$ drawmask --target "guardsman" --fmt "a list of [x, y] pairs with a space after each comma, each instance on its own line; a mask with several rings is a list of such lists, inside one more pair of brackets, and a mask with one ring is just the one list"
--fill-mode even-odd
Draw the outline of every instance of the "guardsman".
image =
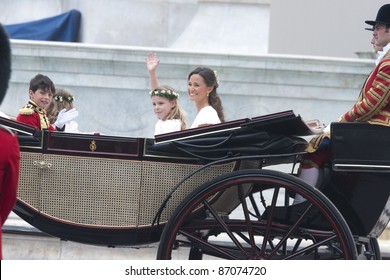
[[[2, 227], [11, 211], [16, 201], [20, 166], [20, 151], [18, 141], [16, 135], [6, 128], [0, 125], [0, 218]], [[2, 25], [0, 23], [0, 106], [7, 91], [11, 70], [11, 55], [9, 39]], [[0, 259], [2, 259], [2, 231], [0, 231]]]

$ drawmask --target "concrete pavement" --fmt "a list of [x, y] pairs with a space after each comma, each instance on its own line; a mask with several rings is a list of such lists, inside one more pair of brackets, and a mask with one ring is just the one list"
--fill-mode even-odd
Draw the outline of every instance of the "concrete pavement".
[[[111, 248], [107, 247], [83, 244], [62, 240], [58, 238], [50, 236], [42, 232], [31, 226], [12, 212], [3, 228], [3, 258], [6, 260], [155, 260], [159, 243], [154, 243], [142, 245], [126, 247], [119, 247]], [[382, 239], [378, 239], [383, 259], [390, 259], [390, 239]]]

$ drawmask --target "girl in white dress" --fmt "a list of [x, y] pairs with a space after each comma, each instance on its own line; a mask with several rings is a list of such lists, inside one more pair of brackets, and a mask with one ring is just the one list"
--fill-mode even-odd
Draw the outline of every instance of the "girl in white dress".
[[168, 86], [160, 86], [149, 92], [150, 94], [154, 112], [157, 116], [158, 120], [155, 126], [155, 130], [154, 135], [166, 133], [183, 130], [187, 128], [187, 125], [185, 119], [185, 115], [178, 102], [179, 94], [172, 88]]
[[[75, 100], [74, 96], [66, 89], [60, 88], [56, 88], [56, 91], [52, 99], [52, 102], [47, 106], [46, 110], [46, 114], [51, 124], [55, 123], [60, 112], [64, 110], [67, 112], [72, 110], [76, 110], [73, 105], [73, 101]], [[78, 126], [78, 123], [73, 120], [69, 120], [65, 125], [63, 131], [71, 133], [80, 133]]]

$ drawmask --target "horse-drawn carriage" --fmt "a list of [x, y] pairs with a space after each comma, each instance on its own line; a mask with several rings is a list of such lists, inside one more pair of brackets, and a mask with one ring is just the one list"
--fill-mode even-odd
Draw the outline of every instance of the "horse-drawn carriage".
[[[1, 118], [0, 122], [18, 133], [21, 150], [21, 168], [17, 202], [13, 212], [41, 231], [65, 240], [104, 246], [128, 246], [159, 241], [157, 259], [211, 259], [381, 259], [377, 238], [386, 227], [390, 217], [390, 147], [387, 142], [390, 137], [390, 128], [360, 123], [333, 123], [332, 128], [332, 163], [322, 171], [319, 189], [310, 186], [296, 177], [297, 167], [306, 145], [305, 137], [314, 133], [292, 110], [254, 118], [237, 120], [207, 127], [161, 135], [151, 139], [41, 131], [14, 121]], [[292, 206], [295, 194], [303, 196], [307, 201]]]

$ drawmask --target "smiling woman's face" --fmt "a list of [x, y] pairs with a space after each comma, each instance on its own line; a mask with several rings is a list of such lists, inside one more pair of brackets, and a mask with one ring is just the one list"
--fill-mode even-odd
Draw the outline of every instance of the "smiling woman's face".
[[194, 101], [197, 103], [208, 103], [207, 99], [207, 95], [211, 92], [212, 88], [206, 85], [205, 81], [204, 81], [203, 77], [198, 74], [192, 74], [188, 81], [188, 92], [190, 100]]

